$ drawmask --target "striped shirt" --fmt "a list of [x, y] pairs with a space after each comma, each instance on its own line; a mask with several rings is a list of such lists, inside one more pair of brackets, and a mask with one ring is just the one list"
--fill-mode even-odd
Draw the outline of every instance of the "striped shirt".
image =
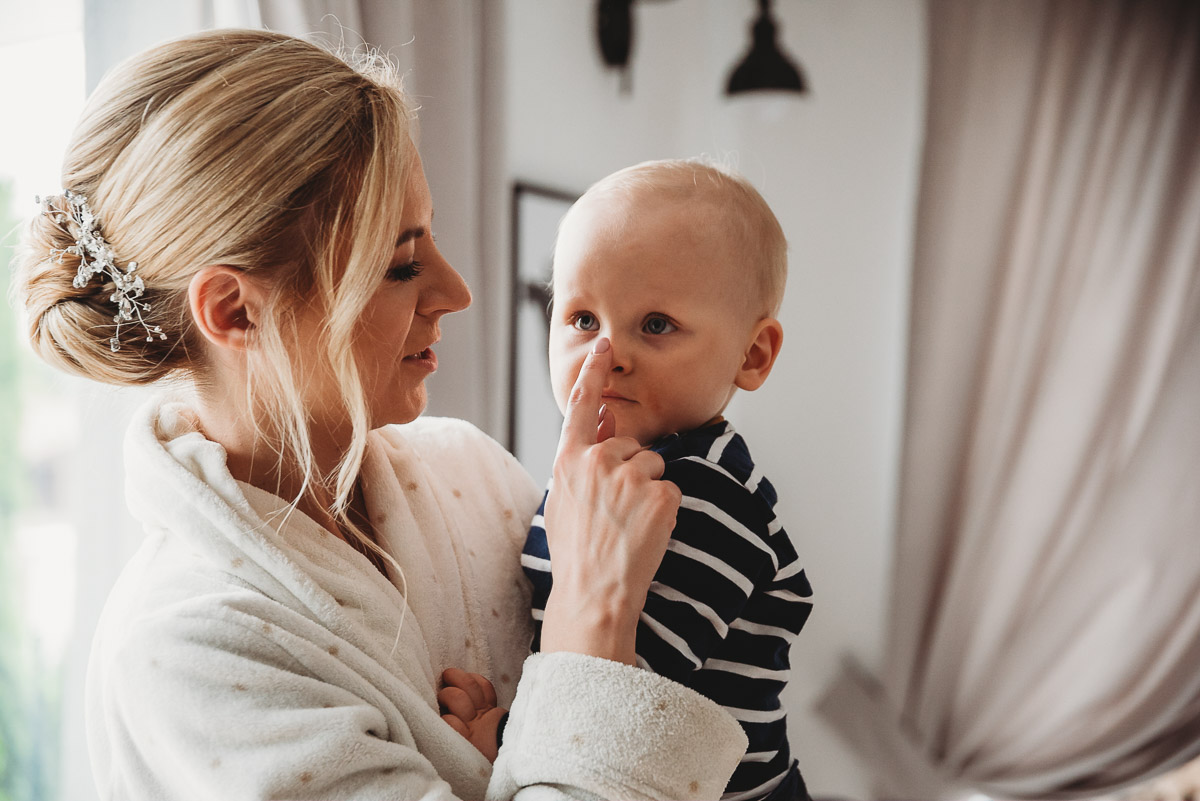
[[[667, 552], [650, 588], [637, 630], [636, 652], [640, 665], [695, 689], [722, 706], [742, 724], [750, 744], [722, 799], [733, 801], [766, 798], [777, 788], [806, 795], [787, 741], [786, 716], [779, 697], [789, 675], [789, 647], [809, 615], [811, 590], [791, 541], [774, 514], [776, 491], [755, 467], [744, 441], [726, 420], [682, 435], [671, 435], [653, 446], [666, 462], [664, 478], [680, 486], [683, 498]], [[540, 649], [541, 619], [552, 584], [544, 521], [545, 496], [529, 530], [521, 565], [533, 584], [534, 650]]]

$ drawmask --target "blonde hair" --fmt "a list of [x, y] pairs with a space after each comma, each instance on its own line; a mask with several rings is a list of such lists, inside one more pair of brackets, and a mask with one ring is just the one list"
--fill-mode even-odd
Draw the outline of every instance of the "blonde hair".
[[[229, 265], [263, 281], [270, 296], [249, 357], [248, 399], [261, 440], [274, 450], [281, 469], [291, 460], [303, 476], [301, 495], [320, 485], [335, 499], [329, 512], [365, 547], [387, 558], [347, 514], [363, 455], [369, 423], [361, 376], [351, 346], [357, 320], [384, 276], [398, 232], [403, 197], [414, 152], [410, 137], [411, 111], [392, 65], [370, 55], [357, 64], [300, 39], [259, 30], [209, 31], [167, 42], [129, 59], [107, 75], [89, 99], [64, 159], [62, 186], [86, 197], [121, 266], [135, 260], [146, 287], [147, 325], [160, 325], [168, 339], [147, 341], [140, 325], [125, 326], [120, 351], [109, 350], [114, 314], [111, 285], [95, 279], [80, 289], [71, 286], [79, 259], [68, 254], [59, 264], [51, 254], [74, 244], [74, 234], [42, 214], [30, 224], [18, 254], [15, 293], [28, 315], [28, 333], [34, 349], [46, 362], [69, 372], [116, 385], [144, 385], [172, 377], [188, 378], [203, 392], [205, 376], [204, 350], [188, 311], [189, 280], [205, 265]], [[349, 447], [332, 475], [316, 475], [306, 410], [294, 375], [297, 310], [312, 303], [324, 311], [324, 355], [337, 378], [352, 433]]]
[[614, 172], [593, 184], [560, 222], [560, 231], [566, 226], [573, 210], [594, 198], [617, 195], [629, 200], [624, 226], [635, 222], [635, 202], [640, 201], [686, 204], [697, 210], [697, 220], [702, 213], [711, 211], [721, 219], [723, 236], [727, 238], [752, 277], [751, 300], [756, 312], [766, 316], [776, 316], [782, 303], [787, 277], [787, 243], [780, 223], [762, 196], [747, 179], [728, 167], [708, 160], [696, 158], [646, 161]]

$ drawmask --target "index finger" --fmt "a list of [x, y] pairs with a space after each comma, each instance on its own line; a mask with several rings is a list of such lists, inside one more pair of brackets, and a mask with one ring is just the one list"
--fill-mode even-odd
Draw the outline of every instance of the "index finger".
[[597, 423], [604, 384], [611, 365], [612, 356], [609, 339], [602, 338], [597, 340], [591, 351], [585, 359], [569, 396], [558, 451], [587, 447], [595, 444], [597, 439]]

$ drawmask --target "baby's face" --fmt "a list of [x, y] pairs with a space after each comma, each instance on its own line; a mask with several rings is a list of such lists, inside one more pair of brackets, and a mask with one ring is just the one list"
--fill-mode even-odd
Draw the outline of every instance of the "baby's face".
[[619, 198], [589, 198], [568, 220], [559, 237], [555, 260], [549, 354], [552, 385], [560, 410], [564, 407], [585, 358], [598, 337], [610, 338], [614, 362], [602, 398], [616, 417], [616, 435], [633, 437], [645, 446], [670, 433], [693, 430], [720, 414], [731, 397], [756, 318], [750, 316], [743, 270], [718, 223], [708, 224], [693, 209], [675, 204], [640, 202], [623, 231], [612, 223]]

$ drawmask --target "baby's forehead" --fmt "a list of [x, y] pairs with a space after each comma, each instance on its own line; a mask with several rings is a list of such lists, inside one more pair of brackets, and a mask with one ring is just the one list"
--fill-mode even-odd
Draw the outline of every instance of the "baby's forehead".
[[707, 182], [684, 181], [677, 178], [667, 180], [620, 183], [604, 187], [597, 195], [615, 204], [630, 207], [648, 206], [657, 207], [667, 207], [699, 205], [706, 207], [708, 212], [719, 210], [725, 205], [727, 212], [728, 191], [720, 186]]
[[602, 216], [582, 223], [578, 243], [558, 253], [553, 278], [556, 293], [578, 294], [595, 300], [611, 296], [632, 307], [660, 306], [669, 311], [674, 300], [706, 298], [705, 302], [721, 307], [723, 315], [739, 315], [751, 305], [754, 283], [748, 279], [743, 258], [729, 238], [714, 233], [712, 224], [698, 223], [696, 209], [657, 206], [638, 219], [619, 219], [629, 225], [608, 225]]
[[714, 191], [688, 191], [656, 186], [616, 187], [606, 191], [586, 195], [579, 201], [574, 218], [597, 233], [634, 237], [641, 230], [652, 226], [661, 232], [673, 232], [690, 236], [715, 239], [735, 235], [741, 228], [734, 209]]

